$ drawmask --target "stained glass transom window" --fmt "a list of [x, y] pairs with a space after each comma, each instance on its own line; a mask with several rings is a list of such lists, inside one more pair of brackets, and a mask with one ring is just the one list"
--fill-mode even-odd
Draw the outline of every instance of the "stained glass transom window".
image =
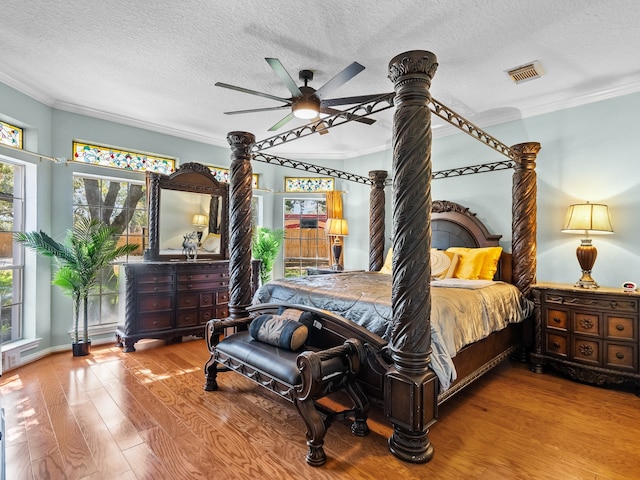
[[[230, 175], [230, 170], [225, 168], [220, 167], [216, 167], [210, 166], [209, 168], [216, 179], [220, 182], [225, 183], [229, 183]], [[258, 183], [258, 175], [253, 173], [252, 178], [252, 188], [256, 189], [259, 188]]]
[[285, 177], [285, 192], [302, 193], [320, 193], [335, 190], [335, 179], [330, 177]]
[[23, 130], [20, 128], [10, 124], [0, 121], [0, 144], [9, 145], [9, 146], [22, 149], [23, 147]]
[[147, 172], [147, 171], [164, 174], [172, 174], [175, 170], [175, 159], [155, 156], [137, 152], [129, 152], [108, 147], [88, 144], [77, 142], [73, 142], [73, 160], [79, 162], [134, 171]]

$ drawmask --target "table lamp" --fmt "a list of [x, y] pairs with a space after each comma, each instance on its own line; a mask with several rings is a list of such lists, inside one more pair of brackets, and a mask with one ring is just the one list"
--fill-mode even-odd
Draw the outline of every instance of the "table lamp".
[[589, 235], [594, 234], [612, 234], [613, 232], [607, 205], [599, 204], [592, 204], [588, 202], [584, 204], [575, 204], [570, 206], [565, 217], [564, 225], [561, 231], [565, 233], [583, 234], [584, 235], [576, 251], [577, 258], [582, 270], [582, 276], [575, 285], [576, 287], [587, 288], [599, 288], [598, 284], [592, 279], [591, 272], [597, 256], [597, 249], [592, 245], [592, 241]]
[[208, 223], [207, 217], [201, 214], [197, 214], [193, 216], [192, 223], [196, 227], [197, 231], [198, 245], [200, 246], [202, 238], [203, 232], [204, 227], [206, 227]]
[[348, 225], [346, 219], [329, 218], [325, 227], [328, 234], [329, 235], [334, 237], [334, 242], [332, 245], [332, 250], [334, 258], [334, 263], [331, 268], [336, 271], [340, 271], [344, 269], [340, 262], [343, 246], [342, 241], [342, 237], [348, 235]]

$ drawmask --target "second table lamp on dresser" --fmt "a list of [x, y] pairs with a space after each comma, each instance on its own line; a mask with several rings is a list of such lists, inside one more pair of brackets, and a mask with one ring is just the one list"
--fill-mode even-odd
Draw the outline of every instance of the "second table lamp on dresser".
[[613, 231], [607, 205], [601, 204], [592, 204], [588, 202], [584, 204], [576, 204], [569, 206], [561, 232], [565, 233], [582, 234], [583, 236], [581, 243], [577, 248], [576, 253], [582, 272], [581, 278], [576, 282], [575, 286], [583, 288], [599, 288], [598, 284], [592, 279], [591, 272], [597, 256], [597, 249], [592, 244], [591, 234], [612, 234]]

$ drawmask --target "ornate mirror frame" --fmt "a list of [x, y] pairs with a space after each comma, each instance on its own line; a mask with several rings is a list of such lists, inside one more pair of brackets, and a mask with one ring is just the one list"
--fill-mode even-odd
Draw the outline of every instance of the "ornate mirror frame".
[[149, 248], [145, 250], [144, 259], [151, 261], [186, 259], [185, 255], [180, 250], [169, 254], [160, 251], [160, 226], [162, 222], [161, 197], [163, 190], [169, 190], [217, 196], [221, 198], [220, 207], [220, 253], [198, 252], [198, 259], [221, 260], [228, 259], [229, 255], [228, 245], [229, 241], [228, 215], [229, 209], [229, 184], [218, 182], [207, 166], [194, 162], [181, 165], [175, 172], [169, 175], [148, 172], [146, 177], [148, 196], [149, 242]]

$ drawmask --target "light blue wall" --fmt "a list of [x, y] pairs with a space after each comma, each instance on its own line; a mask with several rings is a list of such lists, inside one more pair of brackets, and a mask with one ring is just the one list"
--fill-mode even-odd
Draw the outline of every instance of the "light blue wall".
[[[640, 178], [637, 174], [638, 156], [635, 139], [640, 123], [640, 93], [626, 96], [491, 127], [486, 130], [508, 145], [536, 140], [543, 145], [538, 158], [538, 277], [539, 281], [575, 282], [581, 273], [574, 253], [580, 237], [560, 233], [560, 226], [568, 204], [587, 200], [608, 203], [616, 235], [593, 238], [599, 254], [592, 276], [602, 285], [617, 286], [626, 280], [640, 281], [640, 257], [636, 248], [640, 235]], [[76, 139], [178, 157], [182, 163], [193, 161], [225, 167], [229, 165], [229, 149], [53, 109], [0, 83], [0, 118], [25, 127], [27, 134], [26, 149], [52, 157], [71, 157], [71, 142]], [[511, 247], [511, 171], [498, 172], [436, 180], [432, 185], [432, 198], [456, 201], [471, 208], [492, 232], [503, 234], [501, 245], [509, 251]], [[37, 209], [30, 217], [26, 228], [50, 231], [55, 237], [62, 236], [71, 225], [71, 194], [72, 175], [74, 171], [110, 174], [110, 169], [77, 164], [57, 164], [22, 155], [23, 159], [37, 171], [36, 198]], [[47, 261], [31, 258], [30, 262], [37, 262], [37, 273], [27, 276], [25, 313], [31, 320], [26, 335], [42, 338], [41, 349], [68, 345], [71, 313], [70, 301], [50, 285], [51, 274]], [[368, 268], [368, 218], [369, 186], [338, 180], [338, 188], [343, 191], [344, 213], [349, 222], [350, 234], [345, 240], [345, 268]], [[433, 171], [502, 160], [501, 155], [463, 133], [433, 138]], [[256, 192], [263, 199], [264, 225], [275, 228], [282, 227], [283, 176], [300, 176], [300, 171], [254, 162], [253, 168], [265, 190]], [[366, 176], [370, 170], [385, 169], [391, 171], [392, 152], [386, 151], [340, 161], [311, 162]], [[387, 247], [391, 236], [391, 187], [387, 187]], [[282, 276], [282, 263], [276, 267], [275, 276]]]

